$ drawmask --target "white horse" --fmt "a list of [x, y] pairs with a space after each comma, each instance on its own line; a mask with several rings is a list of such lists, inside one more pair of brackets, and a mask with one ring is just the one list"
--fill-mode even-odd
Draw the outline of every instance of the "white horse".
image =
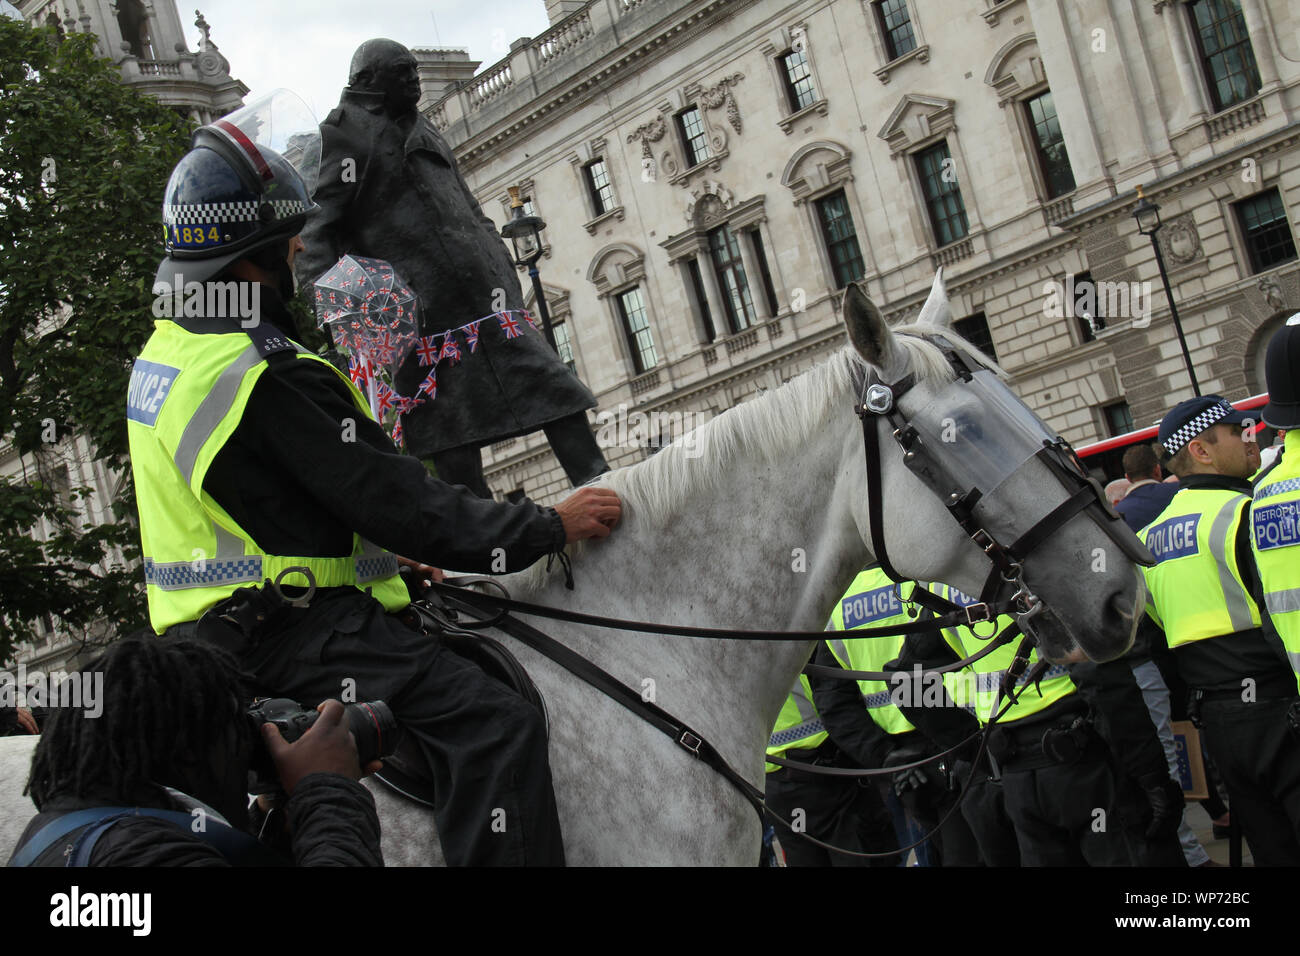
[[[939, 274], [917, 324], [890, 331], [877, 308], [854, 286], [846, 293], [843, 310], [851, 346], [782, 387], [731, 410], [698, 429], [689, 448], [678, 442], [646, 461], [601, 478], [624, 499], [624, 521], [608, 539], [573, 549], [574, 591], [539, 566], [501, 580], [516, 599], [595, 614], [686, 625], [762, 630], [818, 630], [857, 572], [871, 560], [863, 431], [853, 409], [866, 364], [888, 383], [914, 372], [918, 382], [898, 405], [908, 415], [927, 406], [955, 377], [949, 362], [924, 336], [937, 330], [966, 350], [949, 329], [951, 314]], [[641, 719], [512, 638], [502, 638], [520, 658], [546, 699], [550, 722], [550, 758], [568, 862], [578, 865], [756, 864], [762, 831], [756, 813], [738, 789]], [[761, 791], [764, 746], [782, 703], [813, 642], [753, 642], [656, 636], [529, 620], [701, 732], [733, 767]], [[1040, 635], [1077, 658], [1112, 659], [1127, 650], [1145, 599], [1139, 573], [1086, 512], [1070, 519], [1025, 563], [1025, 581], [1054, 613], [1040, 616]], [[896, 570], [909, 578], [946, 581], [968, 593], [979, 593], [991, 566], [983, 551], [964, 535], [939, 500], [906, 466], [885, 425], [880, 423], [885, 539]], [[442, 862], [432, 814], [375, 786], [387, 863], [419, 865]], [[1041, 461], [1030, 459], [1006, 483], [1027, 514], [979, 515], [999, 540], [1011, 542], [1067, 494]], [[31, 738], [8, 740], [0, 750], [0, 847], [10, 846], [33, 809], [19, 794], [30, 757]], [[1098, 570], [1098, 552], [1110, 557]]]

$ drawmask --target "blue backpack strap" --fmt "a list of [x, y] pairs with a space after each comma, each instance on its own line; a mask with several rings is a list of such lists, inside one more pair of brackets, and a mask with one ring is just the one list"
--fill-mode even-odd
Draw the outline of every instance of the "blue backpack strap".
[[30, 867], [42, 853], [61, 838], [75, 829], [101, 820], [107, 816], [123, 812], [129, 809], [121, 807], [99, 807], [68, 813], [48, 823], [41, 829], [11, 857], [8, 867]]
[[193, 817], [190, 813], [149, 808], [106, 807], [74, 812], [50, 823], [35, 835], [10, 862], [14, 866], [29, 866], [46, 849], [61, 837], [80, 827], [94, 824], [78, 837], [65, 865], [71, 867], [89, 866], [90, 857], [99, 838], [116, 824], [131, 817], [151, 817], [168, 821], [213, 847], [233, 866], [286, 866], [292, 863], [253, 837], [216, 820], [206, 820], [205, 829], [197, 832], [192, 829]]

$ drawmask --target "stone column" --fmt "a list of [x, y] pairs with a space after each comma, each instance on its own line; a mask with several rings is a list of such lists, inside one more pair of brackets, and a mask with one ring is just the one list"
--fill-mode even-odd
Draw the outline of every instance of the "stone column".
[[1180, 3], [1170, 2], [1158, 7], [1157, 11], [1164, 19], [1166, 33], [1185, 100], [1188, 106], [1188, 124], [1203, 119], [1210, 114], [1200, 83], [1197, 80], [1191, 52], [1188, 48], [1186, 31], [1177, 18], [1187, 16]]
[[1242, 0], [1242, 8], [1251, 44], [1261, 79], [1261, 90], [1266, 90], [1280, 83], [1271, 46], [1272, 38], [1267, 29], [1259, 0]]
[[720, 337], [732, 334], [727, 312], [723, 304], [722, 292], [709, 252], [705, 249], [696, 251], [695, 257], [700, 272], [714, 327], [715, 333]]
[[763, 322], [773, 317], [763, 287], [761, 274], [753, 247], [752, 240], [748, 235], [749, 230], [745, 230], [738, 235], [741, 256], [751, 300], [754, 305], [758, 322]]
[[780, 274], [779, 261], [776, 254], [777, 248], [773, 242], [766, 217], [757, 223], [754, 228], [761, 237], [764, 249], [768, 259], [769, 273], [772, 280], [773, 290], [777, 300], [778, 307], [777, 312], [778, 316], [790, 304]]

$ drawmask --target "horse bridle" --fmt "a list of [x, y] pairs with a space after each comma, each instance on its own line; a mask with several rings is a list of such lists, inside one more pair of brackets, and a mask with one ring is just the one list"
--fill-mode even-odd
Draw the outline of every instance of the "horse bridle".
[[[1101, 510], [1101, 527], [1131, 561], [1151, 567], [1156, 561], [1114, 510], [1097, 481], [1091, 476], [1065, 439], [1045, 440], [1033, 457], [1043, 462], [1070, 494], [1008, 546], [1000, 542], [975, 516], [976, 506], [991, 489], [961, 486], [897, 404], [918, 383], [914, 372], [888, 384], [882, 381], [876, 369], [866, 366], [859, 399], [854, 408], [862, 423], [867, 472], [868, 512], [872, 550], [883, 571], [895, 582], [909, 580], [897, 572], [888, 556], [884, 538], [880, 446], [877, 423], [884, 420], [903, 453], [903, 462], [941, 501], [962, 530], [984, 552], [992, 566], [970, 614], [981, 615], [1008, 584], [1017, 588], [1011, 600], [1022, 627], [1044, 607], [1024, 582], [1024, 564], [1031, 554], [1075, 516], [1096, 504]], [[972, 381], [975, 372], [987, 368], [972, 362], [941, 333], [925, 336], [942, 351], [960, 384]], [[946, 604], [935, 595], [930, 594], [926, 606]]]

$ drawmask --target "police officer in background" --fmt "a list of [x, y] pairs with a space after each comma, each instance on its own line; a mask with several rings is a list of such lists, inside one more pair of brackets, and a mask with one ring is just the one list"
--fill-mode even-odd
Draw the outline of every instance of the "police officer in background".
[[1250, 419], [1217, 395], [1192, 398], [1177, 405], [1161, 421], [1158, 438], [1170, 455], [1169, 468], [1180, 480], [1180, 489], [1167, 508], [1140, 535], [1159, 563], [1142, 569], [1149, 590], [1148, 613], [1162, 628], [1192, 695], [1190, 712], [1204, 730], [1206, 747], [1227, 786], [1233, 818], [1239, 823], [1257, 865], [1300, 865], [1300, 746], [1287, 718], [1300, 701], [1295, 676], [1272, 627], [1256, 600], [1258, 577], [1250, 541], [1251, 477], [1259, 466], [1259, 447], [1242, 427]]
[[[1293, 670], [1300, 673], [1300, 313], [1295, 314], [1271, 339], [1266, 355], [1266, 380], [1270, 401], [1262, 412], [1266, 425], [1287, 431], [1282, 456], [1256, 480], [1252, 513], [1252, 545], [1262, 588], [1265, 608], [1281, 640]], [[1300, 716], [1293, 712], [1289, 719], [1294, 732], [1300, 731]]]
[[[347, 376], [290, 340], [294, 257], [305, 248], [298, 235], [314, 206], [302, 174], [320, 154], [319, 134], [312, 119], [297, 124], [282, 91], [199, 130], [168, 182], [163, 209], [167, 252], [154, 293], [189, 285], [212, 294], [221, 279], [256, 294], [236, 298], [259, 305], [253, 315], [214, 314], [205, 304], [232, 298], [185, 293], [186, 308], [159, 319], [134, 368], [126, 409], [151, 625], [156, 633], [210, 640], [235, 653], [262, 693], [312, 703], [351, 690], [362, 700], [383, 699], [415, 740], [434, 774], [439, 838], [449, 864], [563, 864], [564, 857], [550, 776], [544, 718], [534, 707], [399, 615], [410, 603], [394, 554], [438, 566], [492, 573], [494, 548], [513, 572], [582, 538], [607, 536], [620, 516], [618, 497], [606, 489], [584, 488], [555, 508], [491, 501], [433, 479], [419, 461], [399, 453]], [[280, 152], [261, 141], [262, 134], [279, 136]], [[493, 828], [503, 809], [506, 826]]]

